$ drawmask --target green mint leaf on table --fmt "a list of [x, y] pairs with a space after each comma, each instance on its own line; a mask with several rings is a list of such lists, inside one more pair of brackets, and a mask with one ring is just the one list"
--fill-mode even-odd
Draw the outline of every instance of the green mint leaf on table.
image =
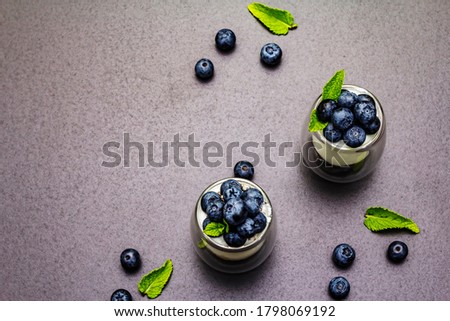
[[226, 225], [222, 223], [218, 222], [212, 222], [208, 224], [207, 224], [204, 230], [204, 233], [209, 236], [213, 237], [217, 237], [223, 235], [226, 229]]
[[380, 231], [388, 229], [407, 229], [415, 233], [419, 233], [420, 231], [418, 227], [412, 220], [401, 215], [393, 211], [386, 208], [380, 207], [369, 207], [366, 211], [365, 217], [364, 224], [368, 229], [374, 232]]
[[289, 29], [295, 29], [298, 25], [294, 22], [294, 18], [290, 12], [281, 9], [270, 7], [261, 3], [254, 2], [248, 5], [248, 9], [252, 15], [256, 18], [267, 28], [273, 33], [277, 35], [286, 35], [289, 31]]
[[341, 70], [336, 72], [334, 76], [327, 82], [323, 89], [322, 98], [322, 100], [326, 100], [328, 99], [336, 101], [340, 95], [342, 88], [342, 87], [344, 80], [345, 74], [344, 70]]
[[320, 121], [317, 116], [316, 109], [315, 109], [311, 112], [310, 119], [308, 130], [311, 132], [315, 132], [324, 129], [328, 124], [328, 122], [324, 122], [326, 123]]
[[169, 258], [162, 266], [149, 272], [148, 274], [144, 275], [138, 284], [138, 289], [140, 293], [144, 295], [146, 294], [149, 298], [153, 299], [159, 296], [169, 279], [171, 275], [173, 270], [173, 266], [172, 262]]

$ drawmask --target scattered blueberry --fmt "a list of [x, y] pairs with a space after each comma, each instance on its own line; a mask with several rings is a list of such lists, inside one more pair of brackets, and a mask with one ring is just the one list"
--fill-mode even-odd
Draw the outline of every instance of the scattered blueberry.
[[337, 142], [342, 139], [342, 132], [334, 128], [334, 127], [333, 123], [330, 122], [323, 130], [323, 134], [328, 141], [333, 142]]
[[331, 119], [332, 112], [337, 108], [337, 103], [333, 100], [322, 100], [316, 110], [317, 116], [320, 121], [323, 122], [329, 122]]
[[352, 110], [357, 101], [357, 95], [354, 93], [347, 90], [342, 90], [340, 96], [338, 97], [337, 106], [340, 108], [347, 108], [351, 110]]
[[244, 204], [241, 198], [231, 198], [230, 200], [225, 203], [223, 210], [223, 215], [225, 220], [229, 225], [236, 226], [240, 224], [245, 220], [246, 216], [246, 212], [244, 209]]
[[130, 292], [124, 289], [119, 289], [115, 291], [112, 293], [110, 301], [131, 301], [133, 300], [131, 295]]
[[255, 233], [259, 233], [263, 231], [265, 228], [267, 224], [267, 219], [265, 215], [261, 212], [260, 211], [253, 219], [254, 223], [254, 227]]
[[363, 126], [364, 131], [365, 129], [366, 134], [371, 135], [376, 133], [379, 129], [381, 125], [380, 119], [377, 116], [374, 121], [368, 125]]
[[230, 232], [225, 234], [224, 235], [224, 239], [226, 243], [230, 246], [235, 247], [239, 247], [245, 244], [246, 240], [247, 239], [236, 232]]
[[211, 221], [209, 217], [205, 218], [202, 224], [202, 225], [203, 231], [210, 222], [211, 224]]
[[332, 257], [333, 262], [338, 266], [341, 267], [345, 268], [350, 266], [353, 262], [355, 258], [355, 252], [353, 248], [349, 245], [344, 243], [337, 246], [336, 246], [333, 252]]
[[135, 271], [140, 267], [141, 261], [139, 252], [137, 250], [130, 248], [128, 248], [123, 251], [120, 256], [120, 262], [122, 266], [127, 272], [131, 272]]
[[237, 226], [237, 233], [243, 237], [245, 238], [249, 238], [255, 235], [256, 234], [255, 227], [255, 223], [253, 219], [247, 217], [244, 222]]
[[246, 161], [240, 161], [235, 165], [234, 169], [234, 173], [235, 177], [238, 177], [250, 180], [253, 178], [254, 174], [254, 167], [250, 162]]
[[281, 49], [277, 44], [273, 43], [268, 43], [263, 46], [261, 50], [260, 55], [261, 61], [267, 65], [272, 66], [279, 64], [281, 60], [282, 56], [282, 51]]
[[359, 96], [358, 94], [357, 101], [360, 102], [367, 102], [372, 103], [375, 107], [375, 102], [373, 98], [370, 96], [366, 94], [360, 94]]
[[233, 49], [234, 49], [236, 41], [236, 37], [233, 31], [229, 29], [222, 29], [217, 32], [215, 39], [216, 47], [220, 50], [225, 51], [229, 51]]
[[224, 202], [220, 199], [218, 200], [214, 200], [209, 203], [206, 210], [206, 213], [212, 222], [222, 222], [223, 220], [223, 212]]
[[361, 146], [364, 142], [366, 137], [366, 133], [365, 132], [361, 127], [354, 125], [344, 133], [344, 137], [343, 137], [345, 144], [349, 146], [350, 147], [355, 148]]
[[408, 249], [407, 245], [403, 242], [399, 241], [395, 241], [390, 244], [388, 248], [387, 255], [389, 259], [390, 260], [395, 263], [399, 263], [403, 261], [404, 261], [408, 254]]
[[201, 202], [201, 206], [202, 210], [206, 212], [207, 207], [209, 204], [211, 202], [215, 200], [220, 200], [221, 198], [219, 194], [215, 192], [211, 191], [209, 191], [202, 196]]
[[213, 76], [214, 72], [214, 66], [210, 59], [203, 58], [198, 61], [195, 66], [195, 73], [197, 77], [203, 80], [205, 80], [209, 79]]
[[338, 108], [332, 113], [331, 120], [333, 124], [335, 129], [343, 131], [346, 130], [351, 127], [354, 121], [354, 116], [351, 110], [347, 108]]
[[339, 300], [343, 299], [347, 297], [350, 291], [350, 284], [347, 279], [341, 276], [339, 276], [334, 278], [330, 281], [328, 289], [330, 294], [333, 299]]
[[257, 189], [255, 188], [249, 188], [243, 193], [242, 197], [244, 204], [246, 210], [251, 214], [257, 214], [260, 210], [260, 208], [264, 200], [262, 193]]
[[359, 122], [364, 125], [367, 125], [371, 123], [375, 120], [376, 116], [376, 109], [374, 104], [367, 102], [360, 102], [355, 105], [354, 109], [354, 113], [355, 119]]
[[225, 202], [233, 198], [240, 198], [243, 192], [240, 183], [235, 180], [231, 179], [226, 181], [221, 185], [221, 193]]

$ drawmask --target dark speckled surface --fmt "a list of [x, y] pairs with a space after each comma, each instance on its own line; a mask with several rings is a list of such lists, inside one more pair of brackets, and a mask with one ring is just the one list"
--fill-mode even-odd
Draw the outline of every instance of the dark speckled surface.
[[[0, 131], [2, 152], [0, 156], [0, 300], [108, 300], [115, 288], [126, 287], [136, 299], [142, 299], [135, 286], [141, 275], [171, 258], [174, 264], [173, 277], [158, 300], [328, 300], [327, 283], [335, 275], [344, 275], [351, 283], [350, 300], [450, 300], [449, 146], [450, 54], [450, 1], [270, 1], [266, 3], [292, 11], [299, 27], [282, 38], [269, 33], [247, 12], [247, 1], [1, 1], [0, 6]], [[138, 152], [132, 149], [130, 167], [102, 168], [102, 161], [110, 161], [102, 152], [102, 145], [110, 141], [122, 142], [123, 133], [129, 133], [132, 141], [155, 143], [157, 160], [161, 157], [161, 141], [171, 141], [177, 133], [183, 141], [192, 133], [202, 145], [213, 140], [225, 146], [231, 142], [262, 142], [269, 132], [274, 142], [294, 142], [285, 157], [272, 155], [277, 164], [274, 168], [264, 161], [264, 149], [253, 149], [261, 160], [256, 167], [255, 181], [269, 194], [278, 219], [278, 236], [274, 252], [260, 268], [242, 275], [223, 275], [205, 266], [196, 255], [190, 242], [189, 220], [199, 195], [208, 184], [232, 174], [232, 168], [225, 163], [217, 167], [176, 166], [173, 156], [166, 168], [138, 167]], [[362, 181], [348, 185], [336, 185], [321, 180], [302, 167], [286, 168], [285, 163], [300, 146], [301, 128], [312, 104], [327, 79], [338, 69], [346, 69], [346, 82], [370, 89], [382, 103], [388, 123], [386, 150], [375, 172]], [[414, 219], [422, 230], [417, 236], [407, 232], [371, 233], [362, 225], [365, 208], [375, 205], [386, 206]], [[330, 256], [335, 244], [349, 242], [358, 253], [352, 268], [342, 271], [333, 266]], [[264, 69], [258, 57], [262, 44], [276, 41], [283, 49], [283, 61], [277, 69]], [[141, 271], [129, 276], [120, 267], [119, 254], [128, 246], [139, 250], [144, 261]], [[235, 30], [238, 46], [231, 54], [220, 54], [214, 47], [214, 35], [223, 26]], [[411, 253], [401, 266], [388, 263], [385, 254], [389, 242], [398, 239], [407, 242]], [[215, 64], [216, 74], [212, 82], [200, 83], [192, 73], [196, 60], [208, 56]], [[236, 148], [229, 162], [233, 164], [243, 157]], [[195, 149], [196, 160], [202, 160], [202, 149]]]

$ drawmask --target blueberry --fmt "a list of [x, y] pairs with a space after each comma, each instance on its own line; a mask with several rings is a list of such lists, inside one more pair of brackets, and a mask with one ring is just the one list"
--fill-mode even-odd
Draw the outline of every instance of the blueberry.
[[355, 252], [353, 248], [349, 245], [344, 243], [337, 246], [336, 246], [334, 250], [332, 255], [332, 259], [335, 264], [340, 267], [346, 268], [350, 266], [353, 262], [355, 258]]
[[227, 244], [232, 247], [239, 247], [245, 244], [246, 240], [247, 239], [236, 232], [230, 232], [225, 234], [224, 235], [224, 239]]
[[221, 193], [223, 197], [225, 202], [233, 198], [239, 198], [241, 197], [243, 192], [240, 183], [235, 180], [231, 179], [226, 181], [221, 185]]
[[280, 47], [277, 44], [273, 43], [266, 43], [262, 48], [260, 54], [261, 61], [267, 65], [272, 66], [279, 64], [281, 60], [282, 56], [282, 51]]
[[223, 210], [223, 215], [226, 222], [231, 226], [236, 226], [240, 224], [245, 220], [246, 216], [246, 212], [244, 209], [244, 204], [241, 198], [232, 198], [226, 203], [225, 204]]
[[334, 278], [330, 281], [328, 289], [330, 294], [333, 299], [339, 300], [343, 299], [347, 297], [350, 291], [350, 284], [347, 279], [341, 276], [339, 276]]
[[364, 130], [360, 127], [355, 125], [356, 126], [353, 126], [344, 133], [344, 137], [343, 137], [345, 144], [349, 146], [350, 147], [355, 148], [360, 146], [364, 143], [366, 136], [366, 134]]
[[265, 215], [261, 212], [260, 211], [253, 219], [254, 223], [254, 227], [255, 233], [259, 233], [263, 231], [265, 228], [267, 224], [267, 219]]
[[131, 295], [130, 292], [124, 289], [119, 289], [115, 291], [112, 293], [110, 301], [131, 301], [133, 300]]
[[133, 272], [137, 270], [140, 267], [141, 263], [140, 255], [138, 251], [134, 249], [130, 248], [128, 248], [123, 251], [120, 256], [120, 262], [123, 268], [128, 272]]
[[255, 235], [256, 234], [255, 227], [255, 223], [253, 219], [247, 217], [244, 222], [237, 226], [237, 233], [243, 237], [245, 238], [249, 238]]
[[367, 125], [363, 126], [363, 128], [368, 135], [375, 134], [379, 129], [381, 125], [380, 119], [377, 116], [374, 121], [371, 123]]
[[209, 59], [203, 58], [196, 63], [195, 68], [195, 73], [197, 77], [203, 80], [205, 80], [209, 79], [213, 76], [214, 72], [214, 65]]
[[374, 99], [370, 96], [366, 94], [361, 94], [357, 96], [357, 102], [368, 102], [373, 104], [374, 106], [375, 104], [375, 103]]
[[250, 180], [253, 178], [254, 174], [254, 167], [250, 162], [246, 161], [240, 161], [235, 165], [234, 169], [234, 173], [235, 177], [238, 177]]
[[328, 141], [333, 142], [337, 142], [342, 139], [342, 132], [334, 128], [334, 127], [333, 123], [330, 122], [323, 130], [323, 134]]
[[374, 104], [367, 102], [360, 102], [355, 105], [354, 110], [355, 119], [360, 123], [364, 125], [367, 125], [371, 123], [375, 120], [376, 116], [376, 109]]
[[323, 122], [329, 122], [331, 119], [332, 112], [337, 108], [337, 105], [335, 101], [331, 100], [322, 100], [316, 110], [317, 116], [320, 121]]
[[331, 122], [333, 123], [335, 129], [339, 130], [344, 131], [351, 127], [353, 124], [354, 120], [354, 116], [351, 110], [347, 108], [339, 108], [333, 111], [331, 118]]
[[403, 261], [404, 261], [408, 254], [408, 249], [407, 245], [403, 242], [399, 241], [395, 241], [390, 244], [388, 248], [387, 255], [389, 259], [390, 260], [395, 263], [399, 263]]
[[202, 225], [203, 231], [210, 222], [211, 224], [211, 221], [209, 217], [205, 218], [202, 224]]
[[249, 188], [243, 193], [242, 197], [244, 204], [246, 210], [251, 214], [257, 214], [260, 210], [260, 208], [264, 200], [262, 193], [257, 189], [255, 188]]
[[208, 204], [206, 212], [211, 221], [216, 222], [222, 222], [223, 218], [223, 211], [224, 203], [223, 201], [219, 199], [220, 200], [214, 200]]
[[215, 200], [220, 200], [221, 198], [219, 194], [215, 192], [211, 191], [209, 191], [202, 196], [201, 203], [201, 207], [204, 212], [206, 212], [207, 207], [209, 204], [210, 203]]
[[347, 90], [342, 90], [340, 96], [338, 97], [337, 106], [340, 108], [347, 108], [351, 110], [352, 110], [354, 106], [357, 102], [357, 95], [354, 93]]
[[236, 37], [233, 31], [229, 29], [222, 29], [217, 32], [215, 39], [216, 46], [219, 50], [224, 51], [229, 51], [233, 49], [234, 49], [236, 41]]

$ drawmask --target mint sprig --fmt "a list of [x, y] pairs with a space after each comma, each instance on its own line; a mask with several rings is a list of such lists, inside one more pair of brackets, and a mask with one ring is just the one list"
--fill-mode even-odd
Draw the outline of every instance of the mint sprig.
[[[344, 70], [338, 70], [331, 79], [330, 78], [323, 88], [322, 95], [322, 100], [332, 100], [336, 101], [338, 98], [341, 92], [344, 80], [345, 74]], [[317, 118], [316, 108], [311, 112], [310, 119], [308, 130], [311, 132], [316, 132], [325, 128], [328, 124], [328, 122], [322, 122]]]
[[256, 18], [268, 29], [273, 33], [277, 35], [286, 35], [289, 31], [289, 29], [293, 29], [297, 27], [297, 25], [294, 21], [293, 15], [288, 11], [268, 6], [264, 4], [255, 2], [248, 5], [248, 9], [252, 15]]
[[366, 211], [365, 217], [364, 224], [367, 228], [373, 232], [383, 231], [389, 229], [407, 229], [417, 234], [421, 231], [414, 221], [399, 214], [389, 209], [381, 207], [369, 207]]
[[153, 299], [159, 296], [168, 281], [169, 280], [173, 270], [173, 266], [172, 261], [168, 258], [162, 266], [151, 271], [147, 274], [143, 276], [138, 284], [138, 289], [141, 294], [146, 295], [150, 298]]
[[212, 222], [208, 224], [207, 224], [204, 230], [202, 231], [207, 235], [213, 237], [218, 237], [224, 234], [229, 229], [228, 225], [225, 224], [220, 222]]

